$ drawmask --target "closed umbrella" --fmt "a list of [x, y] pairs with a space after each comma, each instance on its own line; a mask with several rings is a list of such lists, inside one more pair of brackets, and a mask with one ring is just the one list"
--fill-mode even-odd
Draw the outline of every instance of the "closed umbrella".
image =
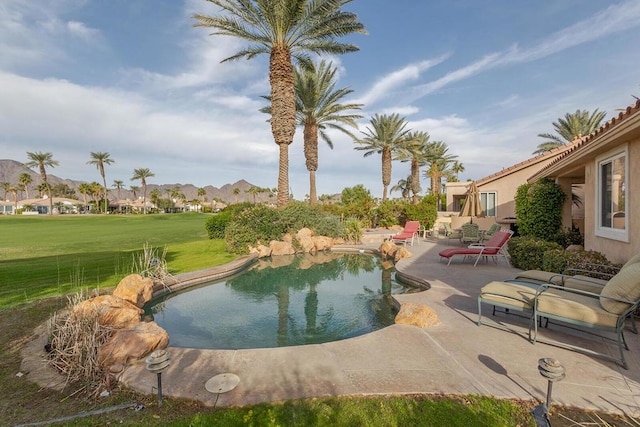
[[484, 216], [484, 212], [481, 205], [479, 191], [474, 181], [470, 185], [466, 194], [466, 198], [460, 213], [460, 216], [482, 217]]

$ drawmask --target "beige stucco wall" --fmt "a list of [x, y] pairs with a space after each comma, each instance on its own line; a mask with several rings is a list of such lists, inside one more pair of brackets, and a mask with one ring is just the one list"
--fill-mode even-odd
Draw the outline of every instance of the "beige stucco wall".
[[601, 252], [611, 261], [621, 263], [625, 262], [634, 255], [640, 252], [640, 205], [640, 138], [628, 142], [628, 160], [629, 170], [627, 186], [629, 206], [625, 209], [628, 217], [629, 233], [629, 242], [624, 242], [595, 235], [596, 192], [595, 181], [596, 163], [594, 159], [585, 165], [585, 228], [589, 231], [585, 233], [585, 249]]

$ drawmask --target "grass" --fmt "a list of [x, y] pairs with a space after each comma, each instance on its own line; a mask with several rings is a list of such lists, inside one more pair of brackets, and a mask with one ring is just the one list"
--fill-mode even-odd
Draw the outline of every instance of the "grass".
[[176, 274], [223, 264], [236, 257], [224, 251], [224, 242], [220, 240], [208, 240], [204, 224], [209, 215], [192, 213], [165, 215], [91, 215], [31, 216], [0, 216], [0, 310], [39, 298], [78, 291], [82, 288], [102, 288], [115, 286], [121, 278], [133, 271], [134, 256], [141, 252], [145, 243], [155, 247], [167, 247], [167, 263], [171, 273]]
[[[71, 384], [62, 392], [40, 387], [20, 374], [21, 357], [20, 351], [32, 337], [34, 329], [67, 304], [64, 293], [79, 287], [114, 286], [125, 272], [136, 251], [140, 251], [145, 243], [168, 248], [167, 262], [174, 272], [190, 271], [227, 262], [234, 257], [224, 252], [223, 242], [207, 240], [204, 230], [206, 215], [189, 214], [185, 215], [129, 216], [0, 217], [0, 331], [0, 421], [0, 426], [51, 420], [128, 403], [143, 404], [143, 410], [123, 409], [64, 422], [64, 425], [185, 426], [223, 425], [286, 426], [294, 425], [335, 426], [398, 426], [409, 425], [432, 426], [534, 426], [530, 411], [534, 403], [475, 396], [414, 396], [340, 397], [300, 400], [233, 408], [208, 408], [195, 401], [165, 398], [162, 406], [158, 407], [154, 394], [142, 395], [127, 389], [118, 389], [108, 397], [93, 400], [77, 392], [83, 384]], [[557, 408], [551, 418], [553, 426], [598, 425], [640, 425], [620, 417]]]

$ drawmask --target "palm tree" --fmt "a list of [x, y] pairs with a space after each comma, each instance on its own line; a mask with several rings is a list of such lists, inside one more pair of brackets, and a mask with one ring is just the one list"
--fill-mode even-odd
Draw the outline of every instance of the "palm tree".
[[383, 201], [387, 200], [387, 190], [391, 180], [392, 160], [392, 155], [400, 146], [406, 142], [409, 131], [405, 129], [407, 124], [406, 119], [401, 117], [397, 114], [389, 115], [381, 115], [375, 114], [370, 121], [371, 127], [367, 127], [365, 132], [361, 132], [365, 137], [361, 139], [355, 139], [355, 143], [361, 144], [354, 149], [364, 151], [364, 158], [376, 153], [381, 154], [382, 160], [382, 165]]
[[601, 112], [597, 109], [591, 113], [587, 110], [578, 110], [574, 113], [566, 113], [564, 118], [559, 118], [557, 122], [552, 122], [557, 135], [548, 133], [538, 134], [538, 137], [544, 138], [548, 141], [539, 144], [537, 150], [532, 153], [538, 155], [571, 142], [577, 137], [589, 135], [597, 129], [606, 115], [604, 111]]
[[117, 190], [118, 198], [119, 201], [121, 198], [121, 190], [124, 186], [124, 182], [121, 180], [114, 180], [113, 183], [114, 188]]
[[1, 187], [4, 193], [4, 196], [2, 200], [7, 200], [7, 194], [12, 186], [10, 182], [0, 182], [0, 189]]
[[49, 215], [52, 215], [53, 211], [53, 202], [51, 194], [51, 188], [47, 180], [46, 167], [54, 167], [59, 165], [58, 161], [53, 160], [53, 155], [49, 152], [45, 153], [41, 152], [27, 152], [27, 156], [31, 160], [24, 165], [30, 168], [34, 167], [38, 167], [42, 182], [46, 188], [49, 200]]
[[400, 191], [402, 195], [403, 199], [409, 199], [411, 194], [412, 182], [412, 176], [410, 175], [405, 179], [400, 179], [397, 184], [390, 189], [390, 193], [396, 191]]
[[[318, 133], [331, 149], [333, 149], [333, 142], [325, 131], [329, 128], [339, 130], [354, 139], [354, 135], [343, 126], [348, 125], [357, 129], [356, 119], [363, 118], [359, 114], [343, 114], [349, 110], [358, 110], [362, 109], [362, 104], [340, 104], [341, 99], [354, 92], [347, 88], [335, 89], [336, 82], [335, 77], [337, 69], [323, 59], [317, 68], [313, 62], [307, 66], [296, 66], [295, 73], [296, 114], [298, 125], [303, 126], [304, 151], [307, 169], [310, 174], [310, 181], [309, 204], [317, 204], [316, 177], [315, 173], [318, 167]], [[259, 111], [271, 114], [271, 109], [268, 105]], [[266, 99], [271, 100], [267, 95]]]
[[238, 201], [238, 194], [240, 193], [240, 189], [236, 187], [233, 188], [233, 193], [235, 197], [235, 202], [237, 205]]
[[18, 179], [19, 183], [23, 186], [26, 196], [27, 197], [24, 198], [29, 199], [29, 197], [28, 186], [32, 183], [33, 179], [31, 175], [30, 174], [25, 172], [25, 173], [20, 174]]
[[91, 194], [92, 190], [91, 185], [87, 183], [81, 183], [78, 187], [78, 191], [83, 197], [84, 205], [86, 208], [87, 204], [87, 194]]
[[139, 169], [134, 169], [134, 173], [131, 180], [140, 180], [143, 192], [143, 213], [146, 214], [146, 202], [147, 178], [156, 176], [147, 168], [137, 168]]
[[427, 143], [427, 153], [426, 151], [427, 160], [426, 165], [428, 170], [424, 174], [430, 178], [430, 186], [431, 194], [436, 195], [438, 208], [440, 204], [439, 194], [441, 194], [442, 180], [443, 177], [451, 176], [452, 174], [450, 167], [458, 156], [456, 155], [448, 154], [448, 146], [442, 141]]
[[110, 158], [110, 154], [106, 152], [90, 152], [91, 160], [86, 163], [89, 164], [96, 165], [103, 180], [104, 196], [104, 213], [106, 213], [108, 209], [108, 191], [106, 181], [104, 165], [109, 165], [115, 162]]
[[459, 173], [464, 172], [465, 170], [465, 166], [461, 163], [456, 160], [452, 163], [451, 168], [451, 172], [454, 174], [455, 182], [459, 182]]
[[404, 162], [411, 161], [410, 187], [408, 189], [413, 193], [412, 204], [418, 204], [419, 200], [418, 195], [421, 190], [419, 169], [426, 164], [428, 160], [427, 153], [427, 149], [430, 136], [427, 132], [421, 131], [412, 132], [407, 135], [407, 143], [400, 146], [396, 153], [394, 160], [399, 160]]
[[130, 191], [132, 191], [134, 200], [137, 199], [137, 192], [141, 190], [140, 189], [138, 186], [131, 185], [133, 186], [130, 186]]
[[356, 51], [357, 47], [351, 44], [338, 42], [335, 38], [356, 32], [365, 33], [364, 26], [356, 20], [358, 15], [339, 9], [350, 0], [208, 0], [223, 9], [223, 14], [216, 16], [195, 15], [196, 26], [215, 28], [214, 35], [224, 35], [238, 37], [252, 44], [222, 62], [243, 58], [250, 59], [259, 54], [270, 54], [269, 75], [272, 116], [271, 121], [271, 128], [275, 143], [279, 146], [278, 206], [283, 206], [289, 202], [288, 162], [288, 146], [292, 143], [296, 125], [293, 59], [301, 63], [310, 63], [309, 53], [322, 53], [339, 54]]

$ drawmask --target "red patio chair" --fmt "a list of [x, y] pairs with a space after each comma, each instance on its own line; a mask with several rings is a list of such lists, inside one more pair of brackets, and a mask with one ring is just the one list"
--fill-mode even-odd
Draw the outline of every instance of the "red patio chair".
[[513, 233], [512, 231], [499, 231], [494, 233], [492, 237], [483, 245], [474, 244], [464, 248], [451, 248], [440, 251], [439, 255], [441, 257], [449, 259], [447, 266], [451, 263], [452, 258], [456, 255], [473, 256], [477, 257], [473, 267], [475, 267], [481, 257], [486, 257], [491, 256], [495, 257], [500, 256], [504, 256], [507, 260], [507, 255], [505, 246], [507, 242], [511, 237]]
[[401, 242], [406, 245], [406, 242], [409, 241], [411, 242], [411, 246], [413, 246], [414, 238], [418, 238], [418, 235], [420, 227], [420, 221], [407, 221], [404, 227], [403, 231], [395, 235], [391, 236], [392, 241], [400, 243]]

